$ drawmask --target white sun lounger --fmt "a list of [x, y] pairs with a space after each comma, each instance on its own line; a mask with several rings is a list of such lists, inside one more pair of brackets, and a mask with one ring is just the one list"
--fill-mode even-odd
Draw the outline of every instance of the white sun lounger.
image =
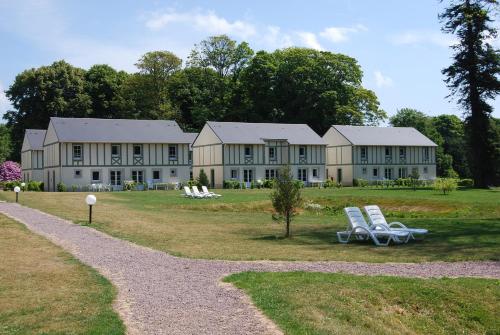
[[[348, 218], [349, 224], [348, 230], [339, 232], [337, 232], [337, 236], [340, 243], [348, 243], [351, 237], [354, 237], [358, 240], [366, 240], [370, 239], [378, 246], [388, 246], [391, 241], [398, 243], [405, 243], [409, 240], [410, 236], [409, 232], [399, 231], [390, 231], [387, 227], [375, 224], [369, 227], [360, 209], [356, 207], [348, 207], [343, 209]], [[385, 242], [379, 240], [384, 238]]]
[[193, 193], [188, 186], [184, 186], [184, 192], [183, 196], [185, 197], [192, 198], [202, 198], [202, 196], [198, 196]]
[[203, 198], [209, 198], [213, 197], [213, 196], [209, 194], [205, 194], [200, 192], [197, 186], [192, 186], [193, 194], [196, 196], [194, 197]]
[[202, 186], [202, 194], [203, 194], [207, 195], [206, 194], [210, 195], [214, 197], [221, 197], [222, 195], [214, 193], [215, 192], [210, 192], [207, 187], [208, 186]]
[[404, 231], [410, 234], [411, 238], [415, 239], [414, 235], [424, 235], [428, 233], [428, 229], [410, 228], [406, 227], [403, 223], [397, 222], [388, 223], [385, 217], [380, 209], [378, 205], [370, 205], [364, 207], [366, 213], [368, 217], [370, 224], [372, 225], [376, 224], [377, 225], [383, 226], [387, 228], [392, 231]]

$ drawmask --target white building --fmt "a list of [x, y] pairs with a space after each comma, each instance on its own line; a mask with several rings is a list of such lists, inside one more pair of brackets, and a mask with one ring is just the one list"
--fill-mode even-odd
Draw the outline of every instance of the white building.
[[175, 121], [155, 120], [91, 119], [93, 118], [59, 118], [53, 117], [50, 121], [43, 144], [44, 160], [43, 178], [45, 190], [52, 191], [56, 190], [56, 186], [60, 181], [68, 187], [75, 185], [81, 186], [93, 184], [109, 184], [116, 190], [122, 189], [124, 180], [132, 180], [139, 183], [148, 182], [181, 182], [189, 179], [190, 169], [189, 145], [192, 141], [192, 136], [184, 133]]
[[378, 127], [333, 125], [325, 134], [323, 138], [327, 144], [326, 157], [326, 169], [328, 177], [347, 186], [352, 185], [354, 179], [362, 179], [370, 181], [383, 180], [390, 180], [400, 178], [405, 178], [414, 171], [418, 172], [421, 179], [436, 179], [436, 165], [435, 154], [437, 145], [428, 138], [413, 128], [399, 127]]
[[21, 159], [22, 177], [23, 181], [27, 182], [32, 180], [37, 181], [43, 181], [43, 168], [44, 164], [43, 153], [43, 143], [46, 131], [38, 129], [26, 129], [21, 151]]
[[237, 180], [247, 184], [257, 180], [272, 179], [277, 175], [279, 168], [285, 165], [290, 165], [295, 178], [307, 182], [323, 181], [325, 177], [325, 153], [326, 143], [308, 125], [302, 124], [248, 123], [230, 122], [207, 122], [193, 144], [193, 169], [194, 177], [198, 176], [202, 168], [206, 172], [212, 187], [222, 187], [224, 180]]

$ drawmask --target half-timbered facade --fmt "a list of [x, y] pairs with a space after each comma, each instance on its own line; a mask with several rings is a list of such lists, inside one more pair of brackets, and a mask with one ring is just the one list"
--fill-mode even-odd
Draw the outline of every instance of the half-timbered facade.
[[104, 184], [109, 185], [118, 190], [122, 189], [124, 180], [132, 180], [138, 183], [153, 182], [181, 182], [189, 179], [190, 169], [189, 147], [192, 141], [192, 137], [182, 131], [175, 121], [155, 120], [133, 120], [74, 118], [51, 118], [43, 144], [45, 162], [43, 177], [46, 191], [55, 191], [57, 183], [62, 182], [67, 186], [76, 185]]
[[32, 180], [37, 181], [43, 181], [43, 169], [44, 165], [43, 148], [43, 143], [46, 131], [38, 129], [26, 129], [21, 151], [21, 159], [22, 177], [23, 181], [27, 182]]
[[383, 127], [349, 126], [333, 125], [325, 134], [323, 138], [327, 144], [326, 155], [326, 173], [329, 178], [348, 186], [352, 185], [354, 179], [362, 179], [370, 181], [389, 180], [408, 177], [414, 171], [418, 173], [421, 179], [436, 179], [436, 166], [435, 153], [437, 145], [414, 128], [400, 127]]
[[269, 179], [276, 177], [280, 168], [285, 165], [290, 165], [295, 178], [307, 183], [325, 180], [325, 153], [326, 143], [309, 126], [302, 124], [241, 123], [235, 122], [207, 122], [193, 144], [193, 173], [196, 178], [202, 169], [206, 172], [212, 187], [221, 187], [224, 180], [236, 180], [248, 185], [253, 181]]

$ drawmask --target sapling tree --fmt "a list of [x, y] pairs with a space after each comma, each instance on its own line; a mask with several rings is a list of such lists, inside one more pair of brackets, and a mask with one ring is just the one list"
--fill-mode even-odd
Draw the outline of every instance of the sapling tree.
[[301, 206], [302, 200], [300, 190], [300, 185], [294, 181], [290, 166], [285, 166], [280, 171], [274, 183], [274, 189], [271, 195], [272, 204], [275, 210], [285, 222], [286, 227], [285, 234], [287, 238], [291, 236], [291, 221], [293, 216], [296, 212], [296, 209]]
[[434, 183], [434, 189], [438, 190], [443, 192], [443, 196], [450, 192], [457, 189], [457, 179], [453, 178], [437, 178]]

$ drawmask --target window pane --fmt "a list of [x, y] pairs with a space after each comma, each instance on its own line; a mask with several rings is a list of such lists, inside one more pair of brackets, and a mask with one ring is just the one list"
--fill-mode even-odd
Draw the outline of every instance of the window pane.
[[134, 155], [142, 155], [142, 147], [139, 145], [134, 145]]
[[119, 148], [121, 148], [117, 145], [112, 145], [111, 150], [112, 157], [113, 156], [119, 156], [119, 150], [120, 152]]
[[99, 181], [100, 179], [100, 175], [99, 171], [93, 171], [92, 174], [92, 181]]
[[153, 172], [153, 179], [158, 180], [160, 179], [160, 171], [156, 170], [154, 171]]

